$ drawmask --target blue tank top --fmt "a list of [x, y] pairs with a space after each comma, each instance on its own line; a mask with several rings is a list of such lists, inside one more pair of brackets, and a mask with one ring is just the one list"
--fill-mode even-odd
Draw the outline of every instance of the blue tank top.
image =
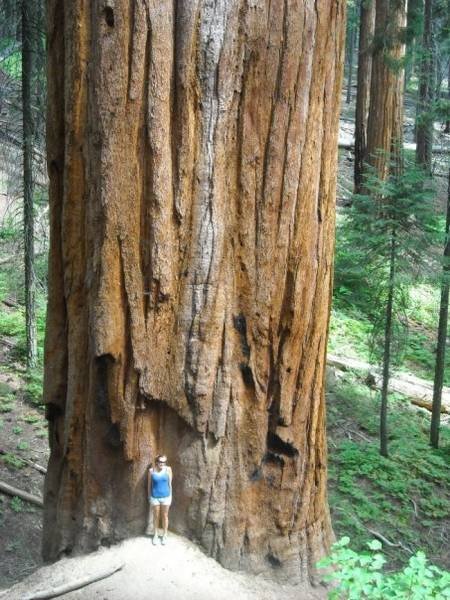
[[169, 483], [169, 474], [166, 467], [162, 471], [158, 472], [154, 470], [151, 474], [152, 489], [151, 490], [151, 496], [155, 498], [162, 498], [167, 497], [171, 495]]

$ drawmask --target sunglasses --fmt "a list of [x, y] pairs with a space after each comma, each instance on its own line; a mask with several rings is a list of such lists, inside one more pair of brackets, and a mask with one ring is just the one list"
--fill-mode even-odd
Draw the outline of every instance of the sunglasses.
[[166, 462], [167, 461], [162, 461], [159, 460], [158, 459], [157, 464], [165, 464]]

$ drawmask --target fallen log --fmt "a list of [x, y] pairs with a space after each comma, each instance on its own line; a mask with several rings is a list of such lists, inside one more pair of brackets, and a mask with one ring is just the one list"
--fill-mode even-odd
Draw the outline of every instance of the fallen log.
[[59, 596], [77, 590], [97, 581], [107, 578], [123, 568], [124, 563], [120, 563], [97, 573], [76, 581], [66, 583], [56, 587], [32, 593], [24, 597], [23, 600], [45, 600]]
[[16, 496], [30, 503], [32, 503], [40, 507], [43, 507], [43, 500], [38, 497], [21, 490], [9, 485], [4, 482], [0, 481], [0, 491], [8, 495], [12, 496]]
[[[446, 155], [450, 154], [450, 148], [443, 146], [435, 146], [432, 150], [432, 154], [442, 155]], [[354, 142], [346, 142], [342, 141], [338, 143], [338, 148], [340, 149], [354, 151]], [[404, 149], [415, 150], [415, 144], [404, 144]]]
[[[416, 399], [414, 398], [410, 400], [412, 404], [413, 404], [422, 408], [424, 408], [431, 412], [432, 410], [432, 403], [433, 402], [422, 399]], [[450, 414], [450, 410], [445, 406], [441, 404], [441, 408], [440, 412], [444, 414]]]

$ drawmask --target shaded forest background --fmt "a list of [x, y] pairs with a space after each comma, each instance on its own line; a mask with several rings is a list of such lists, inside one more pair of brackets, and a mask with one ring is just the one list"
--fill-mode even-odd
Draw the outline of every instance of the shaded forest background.
[[[372, 536], [383, 541], [389, 568], [402, 566], [417, 549], [423, 549], [432, 562], [448, 569], [450, 564], [449, 547], [450, 502], [449, 481], [450, 435], [449, 431], [450, 393], [436, 394], [439, 385], [450, 386], [450, 363], [448, 329], [445, 313], [445, 293], [448, 307], [448, 258], [450, 113], [450, 9], [448, 0], [414, 0], [397, 22], [399, 26], [380, 40], [373, 28], [366, 51], [361, 52], [361, 16], [371, 3], [348, 1], [346, 65], [341, 114], [337, 201], [335, 287], [328, 351], [331, 358], [327, 378], [327, 399], [329, 443], [329, 499], [336, 536], [349, 535], [353, 549], [361, 550]], [[41, 1], [19, 3], [1, 0], [0, 11], [0, 479], [40, 496], [43, 476], [35, 465], [45, 465], [48, 453], [44, 412], [41, 403], [47, 281], [48, 224], [48, 197], [45, 155], [45, 9]], [[383, 47], [388, 60], [389, 85], [397, 86], [402, 109], [392, 117], [400, 130], [388, 136], [389, 147], [356, 159], [354, 149], [355, 117], [359, 83], [358, 60], [374, 52], [378, 43]], [[0, 532], [8, 541], [1, 552], [0, 584], [11, 583], [39, 564], [40, 509], [16, 497], [0, 496]], [[404, 381], [414, 376], [412, 387], [419, 389], [417, 381], [428, 385], [429, 393], [391, 390], [392, 377]], [[436, 435], [430, 439], [433, 396]]]

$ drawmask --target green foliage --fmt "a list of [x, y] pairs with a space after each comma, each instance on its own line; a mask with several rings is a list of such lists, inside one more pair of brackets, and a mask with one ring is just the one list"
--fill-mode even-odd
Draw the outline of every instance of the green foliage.
[[[414, 373], [419, 377], [432, 380], [434, 373], [436, 342], [436, 334], [440, 291], [435, 279], [434, 284], [427, 282], [415, 282], [408, 287], [408, 302], [404, 308], [402, 319], [403, 327], [397, 329], [398, 339], [395, 348], [397, 353], [396, 360], [400, 370], [406, 370]], [[373, 358], [373, 326], [364, 307], [364, 303], [360, 298], [356, 306], [352, 306], [351, 301], [347, 300], [348, 295], [359, 295], [358, 291], [349, 291], [342, 289], [335, 289], [334, 307], [331, 314], [329, 343], [328, 348], [330, 353], [358, 358], [370, 362]], [[444, 371], [444, 385], [450, 385], [450, 353], [446, 354], [446, 367]], [[368, 290], [362, 290], [362, 295]]]
[[21, 451], [27, 450], [29, 449], [29, 445], [27, 441], [21, 439], [17, 445], [17, 449]]
[[19, 497], [15, 496], [11, 499], [10, 503], [10, 507], [13, 511], [18, 513], [23, 511], [24, 506], [23, 502]]
[[[418, 364], [422, 374], [431, 378], [434, 364], [434, 329], [431, 337], [424, 339], [426, 334], [408, 326], [420, 318], [425, 309], [419, 308], [418, 296], [410, 297], [415, 285], [426, 290], [425, 275], [430, 280], [432, 266], [435, 276], [433, 283], [437, 287], [439, 268], [438, 256], [433, 256], [430, 249], [440, 244], [442, 236], [439, 220], [435, 215], [434, 194], [423, 171], [412, 164], [404, 154], [404, 169], [382, 182], [370, 171], [365, 183], [367, 194], [354, 196], [352, 205], [338, 221], [337, 230], [334, 307], [331, 323], [330, 347], [333, 352], [344, 342], [344, 351], [371, 360], [380, 360], [384, 344], [386, 306], [390, 285], [391, 252], [394, 247], [394, 313], [391, 357], [394, 364], [401, 365], [406, 359], [411, 366]], [[432, 315], [427, 305], [426, 325], [436, 326], [437, 315], [434, 304]], [[437, 296], [433, 294], [433, 304]]]
[[396, 284], [403, 287], [412, 280], [418, 265], [424, 262], [424, 253], [437, 238], [438, 225], [435, 218], [432, 205], [433, 193], [425, 184], [426, 180], [424, 172], [405, 160], [405, 168], [401, 174], [393, 176], [386, 181], [379, 181], [372, 169], [364, 182], [368, 193], [354, 196], [353, 203], [345, 218], [340, 220], [337, 233], [336, 272], [335, 282], [336, 296], [339, 301], [357, 307], [373, 319], [378, 318], [380, 311], [380, 302], [389, 277], [389, 265], [393, 230], [395, 233], [395, 249], [398, 277]]
[[397, 567], [409, 558], [407, 548], [413, 551], [423, 547], [434, 563], [439, 564], [445, 554], [445, 533], [450, 523], [450, 474], [448, 468], [448, 454], [450, 446], [450, 432], [448, 428], [442, 428], [442, 447], [438, 450], [430, 448], [428, 436], [429, 426], [429, 416], [418, 413], [399, 394], [391, 396], [390, 437], [390, 455], [388, 459], [379, 454], [377, 445], [378, 427], [378, 394], [371, 391], [347, 372], [345, 380], [339, 383], [328, 402], [329, 456], [329, 493], [334, 529], [338, 536], [348, 535], [352, 538], [356, 550], [363, 550], [368, 529], [374, 529], [394, 542], [401, 541], [403, 546], [396, 548], [391, 560]]
[[11, 337], [19, 337], [23, 334], [24, 324], [24, 314], [21, 308], [20, 310], [8, 311], [4, 311], [0, 313], [0, 335]]
[[25, 463], [21, 459], [10, 453], [6, 453], [0, 457], [3, 460], [4, 464], [13, 469], [20, 469], [25, 466]]
[[41, 367], [39, 367], [29, 371], [26, 377], [25, 392], [25, 396], [28, 401], [37, 406], [42, 404], [43, 384], [43, 372]]
[[21, 239], [22, 233], [12, 218], [5, 217], [0, 224], [0, 242], [15, 242]]
[[13, 390], [10, 385], [2, 381], [0, 381], [0, 397], [5, 397], [13, 393]]
[[[330, 327], [330, 335], [328, 347], [328, 352], [346, 356], [362, 357], [368, 360], [370, 357], [369, 352], [368, 341], [371, 331], [371, 326], [366, 317], [361, 311], [356, 308], [348, 307], [348, 310], [340, 308], [339, 303], [336, 302], [331, 314]], [[340, 294], [345, 296], [345, 291], [340, 290]]]
[[23, 422], [24, 421], [31, 424], [37, 423], [41, 421], [41, 417], [39, 415], [31, 413], [28, 413], [30, 414], [26, 414], [23, 418]]
[[8, 75], [14, 79], [19, 80], [21, 79], [22, 71], [21, 54], [20, 50], [11, 50], [8, 54], [1, 59], [0, 63], [1, 67]]
[[12, 428], [12, 432], [17, 435], [19, 435], [23, 432], [23, 428], [19, 426], [15, 426]]
[[0, 413], [5, 413], [10, 412], [13, 410], [14, 402], [14, 395], [10, 394], [4, 397], [0, 397]]
[[324, 575], [324, 581], [333, 582], [335, 586], [328, 596], [331, 600], [335, 599], [364, 600], [383, 600], [387, 598], [394, 599], [427, 600], [431, 598], [450, 598], [450, 573], [429, 564], [424, 552], [420, 551], [410, 557], [408, 564], [402, 571], [387, 573], [382, 571], [386, 560], [381, 552], [382, 544], [377, 540], [373, 540], [367, 544], [371, 552], [356, 552], [348, 547], [350, 541], [349, 537], [344, 537], [333, 545], [330, 556], [318, 562], [318, 568], [333, 568], [334, 572]]

